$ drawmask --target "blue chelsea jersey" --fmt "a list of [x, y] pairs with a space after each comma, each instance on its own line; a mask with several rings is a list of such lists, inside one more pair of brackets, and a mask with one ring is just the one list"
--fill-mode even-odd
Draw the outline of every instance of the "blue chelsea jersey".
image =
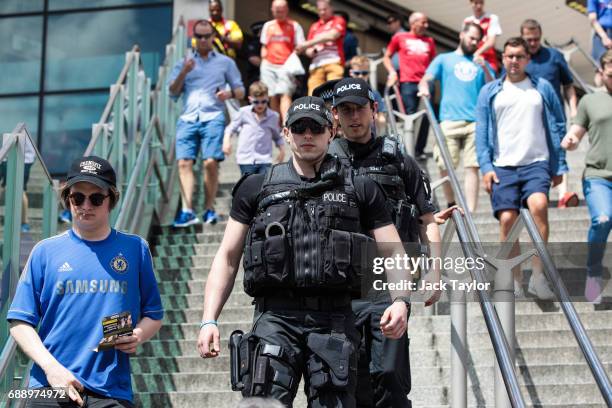
[[[113, 229], [107, 238], [101, 241], [87, 241], [80, 238], [71, 230], [65, 233], [42, 241], [35, 246], [28, 261], [7, 316], [8, 320], [24, 321], [38, 328], [38, 333], [44, 345], [57, 360], [70, 371], [87, 388], [102, 395], [132, 401], [129, 355], [114, 349], [98, 352], [93, 351], [102, 338], [102, 318], [125, 311], [130, 311], [134, 325], [145, 316], [158, 321], [163, 318], [163, 310], [147, 242], [140, 237], [119, 232]], [[34, 388], [48, 385], [45, 374], [36, 363], [31, 370], [30, 387]]]

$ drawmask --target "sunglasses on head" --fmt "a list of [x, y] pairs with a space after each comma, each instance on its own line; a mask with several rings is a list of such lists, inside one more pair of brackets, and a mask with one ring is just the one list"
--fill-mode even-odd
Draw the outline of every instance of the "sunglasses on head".
[[211, 38], [214, 34], [215, 33], [202, 34], [194, 33], [194, 37], [200, 40], [202, 39], [206, 39], [207, 40]]
[[369, 70], [350, 70], [350, 72], [352, 75], [359, 76], [367, 76], [371, 73], [370, 72]]
[[321, 134], [325, 131], [325, 126], [321, 125], [314, 121], [310, 120], [299, 120], [291, 125], [290, 124], [290, 129], [293, 134], [302, 134], [306, 133], [307, 129], [311, 129], [310, 130], [312, 134]]
[[270, 101], [268, 99], [258, 100], [254, 99], [250, 101], [252, 105], [253, 104], [256, 105], [261, 105], [266, 104]]
[[74, 206], [81, 206], [84, 202], [87, 197], [91, 204], [97, 207], [102, 205], [105, 199], [110, 196], [110, 194], [94, 193], [88, 196], [79, 192], [75, 192], [68, 195], [68, 197]]

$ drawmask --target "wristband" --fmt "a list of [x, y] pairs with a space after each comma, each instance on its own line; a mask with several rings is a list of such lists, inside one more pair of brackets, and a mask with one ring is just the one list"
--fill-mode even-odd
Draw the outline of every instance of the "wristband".
[[215, 320], [204, 320], [206, 321], [202, 321], [200, 325], [200, 328], [201, 330], [204, 326], [212, 324], [213, 325], [218, 326], [218, 322]]

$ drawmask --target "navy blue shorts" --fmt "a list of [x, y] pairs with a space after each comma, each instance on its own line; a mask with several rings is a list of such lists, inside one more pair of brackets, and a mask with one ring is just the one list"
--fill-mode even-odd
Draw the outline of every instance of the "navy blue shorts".
[[500, 183], [493, 183], [492, 190], [491, 201], [494, 215], [497, 219], [499, 211], [504, 210], [515, 210], [519, 211], [521, 207], [527, 208], [527, 200], [529, 196], [535, 193], [543, 193], [548, 195], [551, 185], [551, 178], [548, 161], [540, 161], [524, 166], [493, 167]]

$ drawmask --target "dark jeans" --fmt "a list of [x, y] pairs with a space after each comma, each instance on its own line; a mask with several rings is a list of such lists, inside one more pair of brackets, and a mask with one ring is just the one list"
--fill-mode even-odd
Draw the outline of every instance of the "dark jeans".
[[[262, 379], [263, 386], [257, 386], [255, 392], [243, 391], [243, 397], [256, 396], [275, 398], [291, 408], [299, 386], [300, 378], [304, 374], [305, 389], [308, 399], [308, 406], [312, 408], [334, 407], [355, 408], [355, 393], [359, 335], [355, 329], [353, 314], [347, 299], [346, 306], [332, 311], [313, 311], [279, 307], [269, 308], [262, 302], [257, 302], [252, 331], [244, 335], [255, 336], [257, 344], [254, 354], [256, 359], [251, 366], [257, 371], [250, 376]], [[332, 381], [332, 370], [343, 375], [344, 384], [338, 384], [337, 378]], [[265, 350], [275, 350], [275, 354], [271, 355]]]
[[[400, 91], [406, 114], [412, 114], [417, 111], [420, 99], [417, 95], [418, 91], [418, 83], [408, 82], [404, 82], [400, 84]], [[422, 119], [420, 128], [416, 134], [415, 151], [415, 155], [422, 154], [427, 144], [427, 140], [429, 129], [429, 120], [426, 114]], [[430, 92], [433, 96], [433, 86], [430, 84]]]
[[367, 300], [353, 300], [352, 305], [353, 311], [356, 317], [356, 326], [362, 337], [359, 353], [357, 388], [356, 398], [358, 407], [395, 408], [404, 408], [413, 406], [407, 396], [411, 388], [411, 380], [409, 350], [409, 340], [406, 333], [399, 339], [389, 339], [383, 336], [380, 327], [380, 319], [385, 310], [389, 306], [388, 302], [378, 302], [374, 303]]
[[267, 170], [267, 169], [271, 167], [271, 163], [261, 163], [257, 164], [239, 164], [239, 167], [241, 172], [241, 176], [244, 176], [246, 174], [264, 174]]
[[[134, 406], [130, 401], [108, 397], [98, 394], [86, 389], [85, 392], [81, 395], [84, 403], [83, 407], [87, 408], [133, 408]], [[51, 399], [42, 399], [38, 400], [28, 400], [26, 407], [41, 408], [68, 408], [79, 407], [74, 401], [59, 401]]]

